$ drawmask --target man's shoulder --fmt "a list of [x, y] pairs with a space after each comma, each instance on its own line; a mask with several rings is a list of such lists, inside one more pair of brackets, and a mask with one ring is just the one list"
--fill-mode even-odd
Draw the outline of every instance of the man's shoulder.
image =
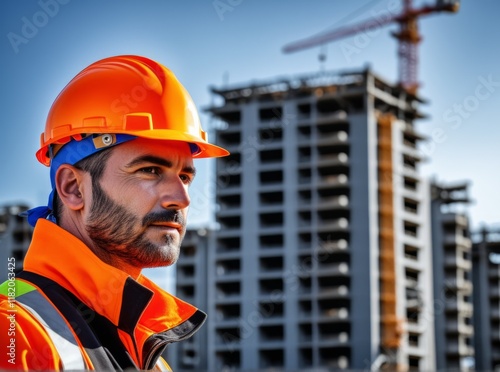
[[0, 293], [0, 329], [6, 330], [10, 355], [8, 359], [1, 357], [0, 366], [0, 370], [7, 369], [41, 369], [56, 370], [59, 364], [60, 357], [53, 346], [50, 338], [46, 330], [31, 312], [26, 309], [15, 297]]

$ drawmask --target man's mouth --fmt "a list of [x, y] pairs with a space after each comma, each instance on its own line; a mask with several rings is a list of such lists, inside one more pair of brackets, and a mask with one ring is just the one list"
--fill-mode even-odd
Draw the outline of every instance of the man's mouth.
[[169, 231], [177, 231], [180, 235], [181, 231], [182, 233], [183, 227], [181, 224], [173, 222], [156, 222], [158, 223], [154, 223], [150, 224], [150, 228], [151, 227], [168, 230]]

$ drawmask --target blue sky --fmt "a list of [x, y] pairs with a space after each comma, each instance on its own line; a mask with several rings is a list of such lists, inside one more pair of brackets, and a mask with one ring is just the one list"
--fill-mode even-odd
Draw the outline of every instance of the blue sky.
[[[108, 0], [36, 0], [30, 1], [4, 0], [0, 2], [1, 36], [0, 49], [1, 93], [3, 124], [0, 139], [1, 168], [0, 203], [25, 202], [32, 206], [45, 204], [49, 190], [48, 169], [37, 163], [34, 156], [50, 105], [59, 92], [72, 77], [90, 63], [107, 56], [121, 54], [141, 54], [158, 60], [171, 68], [187, 88], [201, 110], [214, 103], [208, 86], [221, 86], [223, 82], [236, 83], [319, 71], [318, 48], [287, 55], [281, 52], [282, 45], [323, 31], [365, 19], [386, 16], [403, 2], [396, 0], [261, 0]], [[464, 0], [458, 14], [431, 15], [418, 22], [424, 39], [419, 50], [419, 66], [420, 94], [430, 102], [421, 108], [430, 117], [417, 123], [419, 129], [431, 138], [424, 148], [427, 158], [422, 172], [444, 182], [471, 180], [470, 194], [474, 201], [468, 209], [474, 227], [481, 224], [500, 225], [500, 177], [497, 162], [500, 157], [500, 128], [498, 116], [500, 104], [500, 29], [498, 0]], [[362, 38], [348, 38], [328, 45], [324, 69], [333, 70], [363, 68], [368, 62], [374, 71], [391, 82], [397, 81], [396, 41], [389, 34], [398, 27], [391, 24]], [[210, 161], [202, 160], [197, 163], [200, 173], [192, 188], [193, 205], [190, 214], [190, 224], [194, 226], [209, 222], [213, 185]], [[207, 114], [201, 114], [205, 129], [210, 131], [211, 121]], [[426, 2], [414, 0], [416, 7]]]

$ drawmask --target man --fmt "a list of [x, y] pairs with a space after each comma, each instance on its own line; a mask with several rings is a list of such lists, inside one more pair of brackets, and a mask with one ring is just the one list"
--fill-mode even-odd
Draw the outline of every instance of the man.
[[226, 156], [229, 152], [207, 142], [194, 105], [189, 95], [171, 72], [159, 63], [140, 56], [117, 56], [98, 61], [84, 69], [61, 91], [50, 110], [36, 159], [49, 167], [52, 189], [47, 206], [28, 211], [28, 221], [35, 226], [33, 239], [24, 261], [24, 270], [0, 286], [0, 320], [3, 344], [0, 369], [48, 370], [81, 369], [110, 370], [143, 369], [170, 370], [160, 355], [168, 344], [189, 337], [204, 323], [205, 313], [165, 292], [141, 274], [143, 268], [171, 265], [176, 262], [185, 230], [189, 199], [188, 188], [195, 175], [193, 158]]

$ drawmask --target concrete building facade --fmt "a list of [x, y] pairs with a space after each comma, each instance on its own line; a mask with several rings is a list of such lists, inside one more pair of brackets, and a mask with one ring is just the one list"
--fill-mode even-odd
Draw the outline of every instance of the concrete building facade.
[[[179, 259], [175, 266], [176, 268], [176, 295], [181, 299], [192, 304], [201, 310], [206, 312], [210, 292], [206, 278], [208, 275], [207, 271], [208, 267], [207, 261], [210, 249], [210, 240], [214, 238], [212, 232], [206, 229], [191, 229], [187, 231], [183, 241]], [[174, 371], [191, 370], [200, 371], [207, 370], [208, 360], [207, 352], [208, 334], [208, 328], [205, 324], [194, 336], [182, 342], [171, 345], [166, 349], [166, 359]]]
[[469, 222], [467, 214], [453, 209], [458, 204], [466, 205], [470, 202], [468, 195], [468, 185], [464, 183], [453, 185], [445, 185], [435, 183], [431, 184], [432, 203], [432, 236], [434, 279], [434, 308], [436, 351], [436, 366], [438, 370], [472, 370], [474, 366], [473, 328], [472, 269], [472, 243]]
[[208, 314], [218, 314], [208, 319], [207, 370], [260, 370], [270, 368], [290, 370], [314, 368], [366, 369], [383, 364], [404, 369], [433, 369], [435, 365], [432, 301], [430, 210], [428, 186], [419, 173], [420, 156], [416, 147], [422, 136], [415, 130], [414, 121], [422, 117], [418, 109], [421, 101], [366, 70], [348, 73], [325, 73], [212, 90], [222, 102], [209, 109], [218, 120], [217, 143], [229, 150], [232, 155], [217, 160], [216, 194], [218, 230], [208, 260]]
[[29, 246], [33, 232], [33, 228], [29, 224], [26, 218], [18, 215], [29, 208], [23, 204], [0, 205], [0, 262], [2, 266], [0, 270], [0, 284], [8, 278], [9, 262], [15, 262], [15, 271], [17, 272], [21, 270], [23, 266], [23, 262], [25, 254]]
[[477, 370], [496, 370], [500, 369], [500, 229], [484, 227], [477, 235], [473, 245], [473, 283], [474, 289], [473, 296], [474, 310], [474, 328], [475, 336], [474, 341], [476, 366]]

